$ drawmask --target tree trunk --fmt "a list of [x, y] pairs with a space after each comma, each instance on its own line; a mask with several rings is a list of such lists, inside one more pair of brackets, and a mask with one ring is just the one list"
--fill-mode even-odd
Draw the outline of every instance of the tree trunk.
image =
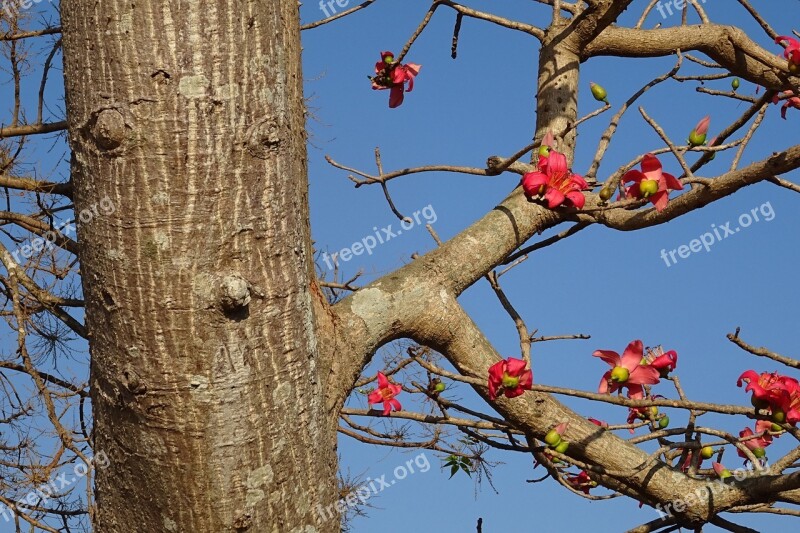
[[95, 527], [97, 532], [338, 532], [338, 515], [317, 511], [334, 501], [336, 486], [336, 418], [323, 407], [324, 377], [319, 374], [316, 320], [309, 288], [313, 273], [308, 217], [305, 137], [297, 2], [213, 0], [62, 1], [65, 76], [76, 212], [88, 213], [79, 225], [81, 269], [90, 337], [95, 450], [107, 454], [111, 466], [97, 472]]

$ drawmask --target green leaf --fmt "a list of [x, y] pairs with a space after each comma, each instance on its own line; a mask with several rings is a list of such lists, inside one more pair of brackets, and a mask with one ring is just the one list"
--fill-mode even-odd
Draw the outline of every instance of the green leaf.
[[449, 479], [453, 479], [451, 478], [458, 472], [459, 468], [460, 467], [456, 464], [453, 464], [451, 468], [451, 474]]

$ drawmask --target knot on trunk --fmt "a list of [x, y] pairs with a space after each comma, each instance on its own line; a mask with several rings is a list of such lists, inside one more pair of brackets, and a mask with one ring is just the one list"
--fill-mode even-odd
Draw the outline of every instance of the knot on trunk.
[[224, 276], [219, 287], [219, 303], [223, 310], [227, 312], [239, 311], [245, 308], [249, 305], [251, 298], [250, 285], [247, 281], [237, 274]]
[[117, 109], [104, 109], [96, 116], [94, 124], [91, 129], [91, 134], [98, 147], [103, 150], [112, 150], [118, 148], [122, 144], [125, 139], [126, 129], [125, 118]]

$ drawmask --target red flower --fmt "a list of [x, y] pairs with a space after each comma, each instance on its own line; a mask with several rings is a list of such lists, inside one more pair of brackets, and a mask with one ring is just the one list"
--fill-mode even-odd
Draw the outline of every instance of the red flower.
[[[739, 433], [740, 438], [748, 440], [742, 440], [742, 443], [752, 452], [755, 457], [760, 459], [766, 455], [764, 449], [772, 443], [772, 437], [769, 433], [771, 426], [771, 421], [759, 420], [756, 424], [756, 432], [760, 433], [761, 437], [754, 437], [755, 433], [748, 427]], [[746, 455], [742, 451], [737, 448], [737, 452], [740, 457], [747, 459]]]
[[784, 96], [783, 98], [779, 95], [775, 95], [772, 100], [772, 103], [777, 104], [781, 99], [784, 99], [784, 103], [781, 109], [781, 116], [785, 121], [787, 112], [790, 107], [800, 110], [800, 97], [794, 96], [794, 92], [787, 90], [782, 93]]
[[553, 209], [563, 204], [580, 209], [585, 205], [585, 197], [580, 191], [588, 187], [587, 182], [580, 176], [568, 170], [566, 158], [562, 153], [551, 150], [548, 158], [540, 155], [539, 170], [525, 174], [522, 179], [522, 186], [527, 197], [542, 196], [547, 200], [549, 209]]
[[706, 116], [700, 120], [693, 130], [691, 131], [687, 142], [692, 146], [701, 146], [705, 144], [707, 135], [707, 132], [710, 125], [710, 116]]
[[[378, 90], [391, 89], [389, 103], [389, 108], [395, 108], [402, 104], [404, 97], [404, 92], [412, 92], [414, 85], [414, 79], [421, 69], [421, 65], [411, 63], [403, 64], [394, 63], [394, 54], [388, 50], [381, 53], [381, 61], [377, 62], [375, 66], [375, 70], [376, 76], [370, 78], [373, 90]], [[404, 88], [407, 81], [408, 83], [408, 89]]]
[[589, 417], [588, 420], [594, 424], [600, 427], [607, 428], [610, 426], [607, 422], [603, 421], [593, 418]]
[[800, 73], [800, 41], [789, 36], [778, 36], [775, 40], [775, 44], [782, 44], [783, 41], [786, 41], [786, 46], [783, 53], [789, 64], [789, 70], [794, 74]]
[[625, 387], [629, 389], [629, 397], [638, 399], [644, 396], [642, 384], [655, 384], [659, 382], [659, 371], [654, 367], [641, 364], [643, 356], [643, 345], [641, 340], [634, 340], [626, 348], [621, 358], [617, 352], [606, 350], [596, 350], [592, 355], [602, 359], [611, 366], [611, 370], [607, 371], [602, 378], [598, 389], [599, 393], [612, 393]]
[[783, 405], [791, 404], [790, 397], [800, 389], [800, 383], [796, 380], [787, 376], [782, 376], [776, 372], [770, 373], [766, 372], [759, 374], [752, 370], [748, 370], [741, 375], [737, 381], [737, 386], [741, 387], [743, 382], [748, 384], [744, 391], [753, 393], [751, 400], [754, 406], [761, 408], [769, 408], [773, 409], [778, 408]]
[[522, 395], [525, 390], [530, 390], [532, 385], [532, 371], [525, 369], [526, 365], [525, 361], [511, 357], [500, 361], [489, 368], [489, 375], [488, 386], [490, 399], [494, 401], [501, 392], [508, 398], [513, 398]]
[[581, 471], [578, 475], [574, 476], [566, 476], [565, 481], [574, 488], [582, 491], [586, 494], [589, 494], [590, 489], [596, 487], [597, 483], [593, 481], [585, 471]]
[[[791, 390], [787, 389], [779, 392], [778, 394], [779, 400], [772, 406], [773, 420], [777, 415], [784, 414], [785, 421], [793, 426], [800, 422], [800, 388], [792, 388]], [[793, 378], [786, 378], [791, 380]]]
[[400, 393], [402, 389], [401, 385], [390, 383], [387, 378], [382, 372], [377, 372], [378, 389], [370, 393], [368, 397], [368, 404], [374, 404], [383, 403], [384, 406], [383, 415], [388, 416], [393, 408], [396, 412], [402, 409], [400, 402], [395, 399], [395, 396]]
[[665, 353], [660, 345], [648, 350], [643, 359], [642, 364], [646, 364], [655, 368], [658, 369], [661, 377], [666, 377], [668, 373], [674, 371], [677, 365], [678, 355], [673, 349]]
[[662, 211], [667, 205], [669, 198], [669, 190], [683, 190], [683, 185], [672, 175], [662, 171], [662, 166], [659, 160], [651, 154], [646, 154], [641, 163], [642, 171], [632, 170], [623, 175], [623, 182], [634, 182], [631, 186], [626, 189], [626, 196], [637, 198], [648, 198], [658, 211]]

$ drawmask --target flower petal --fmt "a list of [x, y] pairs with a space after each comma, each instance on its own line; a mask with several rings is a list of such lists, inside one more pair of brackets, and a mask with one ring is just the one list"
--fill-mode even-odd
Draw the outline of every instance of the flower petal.
[[613, 368], [620, 365], [620, 357], [618, 353], [613, 351], [607, 350], [596, 350], [592, 355], [595, 357], [599, 357]]
[[519, 377], [524, 370], [528, 363], [520, 359], [509, 357], [506, 361], [506, 370], [510, 376]]
[[646, 154], [641, 163], [642, 171], [646, 178], [646, 179], [658, 181], [662, 174], [662, 165], [658, 159], [651, 154]]
[[548, 167], [547, 172], [548, 176], [553, 176], [567, 171], [567, 163], [565, 155], [555, 151], [551, 151], [549, 158]]
[[552, 187], [548, 187], [544, 196], [547, 200], [549, 209], [553, 209], [561, 205], [564, 201], [566, 197], [562, 192]]
[[630, 342], [626, 348], [620, 360], [620, 365], [632, 372], [636, 367], [640, 366], [643, 355], [643, 345], [642, 341], [637, 339]]

